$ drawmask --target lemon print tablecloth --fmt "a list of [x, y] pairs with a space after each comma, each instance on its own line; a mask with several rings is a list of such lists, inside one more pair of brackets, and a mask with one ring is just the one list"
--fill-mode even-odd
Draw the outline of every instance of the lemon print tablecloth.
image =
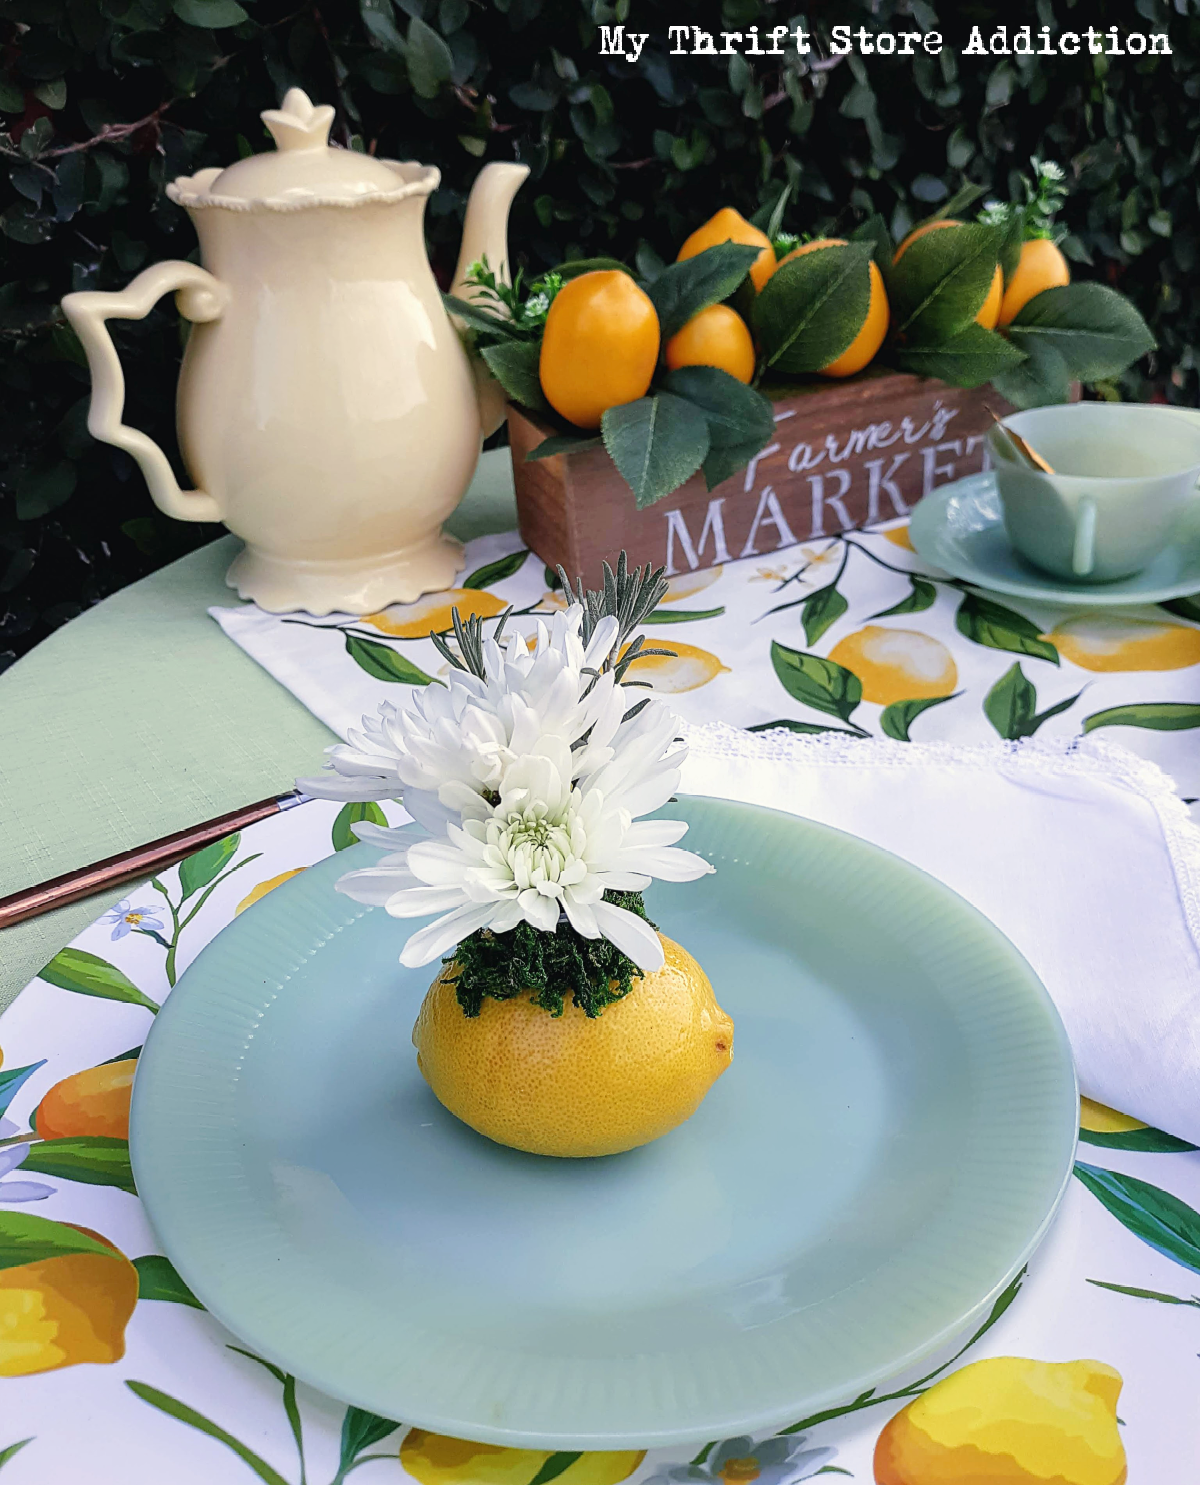
[[[341, 1485], [346, 1479], [447, 1485], [790, 1484], [827, 1475], [886, 1485], [940, 1485], [972, 1480], [1015, 1485], [1185, 1485], [1200, 1469], [1195, 1422], [1200, 1343], [1200, 1150], [1124, 1112], [1084, 1101], [1075, 1176], [1046, 1242], [979, 1329], [921, 1369], [772, 1436], [698, 1439], [694, 1448], [581, 1454], [499, 1449], [436, 1435], [332, 1401], [244, 1349], [198, 1305], [161, 1252], [132, 1186], [127, 1147], [129, 1089], [152, 1016], [194, 957], [237, 913], [351, 839], [349, 810], [316, 801], [212, 846], [128, 897], [57, 955], [0, 1021], [0, 1467], [6, 1485], [52, 1485], [77, 1478], [101, 1485]], [[1094, 613], [1002, 604], [921, 570], [898, 527], [676, 578], [651, 632], [676, 654], [645, 669], [690, 721], [828, 732], [838, 748], [863, 737], [973, 744], [1002, 739], [1116, 737], [1172, 773], [1186, 799], [1200, 791], [1200, 613], [1189, 607]], [[539, 563], [513, 537], [475, 543], [461, 593], [360, 620], [273, 618], [249, 608], [225, 613], [226, 631], [337, 730], [439, 674], [438, 654], [420, 634], [445, 623], [450, 602], [490, 615], [507, 605], [533, 610], [562, 602]], [[772, 1201], [763, 1188], [745, 1192], [748, 1212]]]

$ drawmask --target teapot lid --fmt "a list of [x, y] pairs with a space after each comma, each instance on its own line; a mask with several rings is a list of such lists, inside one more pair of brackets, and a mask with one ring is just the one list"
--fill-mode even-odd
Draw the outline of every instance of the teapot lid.
[[186, 208], [215, 207], [237, 210], [295, 210], [320, 206], [354, 206], [368, 202], [383, 203], [429, 194], [440, 182], [440, 171], [417, 163], [383, 160], [355, 151], [329, 146], [328, 135], [335, 113], [330, 105], [315, 106], [300, 88], [289, 89], [280, 108], [263, 111], [261, 117], [275, 140], [276, 150], [249, 156], [223, 169], [211, 168], [175, 180], [167, 188], [168, 197]]

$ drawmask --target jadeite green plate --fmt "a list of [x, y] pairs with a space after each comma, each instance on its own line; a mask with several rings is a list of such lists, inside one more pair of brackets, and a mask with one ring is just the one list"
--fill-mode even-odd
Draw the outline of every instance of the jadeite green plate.
[[1034, 568], [1013, 550], [1006, 535], [994, 474], [988, 470], [936, 488], [915, 506], [908, 530], [914, 548], [923, 559], [976, 586], [999, 593], [1051, 603], [1093, 607], [1158, 603], [1200, 592], [1200, 498], [1193, 499], [1182, 516], [1172, 544], [1141, 572], [1120, 580], [1101, 583], [1071, 583]]
[[434, 969], [404, 971], [396, 960], [411, 926], [333, 892], [338, 875], [379, 855], [361, 844], [291, 879], [225, 929], [186, 972], [156, 1020], [132, 1092], [132, 1153], [137, 1186], [166, 1252], [201, 1301], [249, 1347], [323, 1391], [392, 1419], [484, 1442], [554, 1449], [653, 1446], [777, 1428], [885, 1381], [975, 1322], [1032, 1254], [1070, 1176], [1078, 1102], [1068, 1039], [1044, 988], [1010, 943], [967, 903], [913, 867], [848, 835], [777, 812], [689, 797], [670, 808], [693, 825], [686, 844], [715, 862], [717, 874], [683, 887], [657, 883], [646, 899], [654, 919], [698, 957], [735, 1024], [735, 1060], [691, 1121], [649, 1146], [620, 1156], [574, 1161], [524, 1155], [486, 1141], [440, 1107], [418, 1073], [409, 1033]]

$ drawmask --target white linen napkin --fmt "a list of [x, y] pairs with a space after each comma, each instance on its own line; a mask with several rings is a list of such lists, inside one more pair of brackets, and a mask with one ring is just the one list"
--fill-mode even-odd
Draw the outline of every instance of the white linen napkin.
[[940, 880], [973, 904], [1011, 939], [1045, 984], [1067, 1026], [1083, 1095], [1200, 1145], [1200, 833], [1158, 767], [1102, 739], [965, 746], [797, 736], [781, 731], [753, 734], [718, 724], [684, 728], [689, 750], [681, 786], [684, 792], [729, 798], [785, 810], [841, 829], [889, 850]]

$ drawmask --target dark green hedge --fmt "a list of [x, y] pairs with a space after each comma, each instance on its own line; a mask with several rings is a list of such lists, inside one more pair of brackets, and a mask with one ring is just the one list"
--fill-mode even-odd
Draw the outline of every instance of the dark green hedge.
[[[1127, 394], [1196, 402], [1197, 304], [1190, 290], [1200, 239], [1195, 169], [1200, 158], [1200, 0], [1091, 0], [996, 4], [978, 0], [817, 0], [802, 17], [766, 0], [616, 0], [123, 0], [3, 0], [0, 87], [4, 184], [0, 210], [0, 667], [87, 604], [216, 533], [158, 516], [130, 459], [86, 435], [87, 374], [56, 303], [72, 287], [116, 288], [154, 259], [194, 253], [193, 230], [162, 189], [171, 178], [270, 144], [257, 116], [294, 83], [339, 107], [334, 136], [345, 145], [439, 164], [444, 179], [427, 219], [434, 264], [443, 280], [453, 262], [465, 193], [482, 160], [520, 157], [534, 168], [513, 215], [512, 244], [536, 268], [573, 254], [673, 255], [683, 236], [723, 203], [750, 213], [794, 185], [786, 227], [798, 231], [850, 226], [864, 211], [882, 210], [898, 235], [969, 177], [1003, 194], [1035, 150], [1069, 164], [1075, 188], [1065, 214], [1078, 271], [1116, 284], [1137, 301], [1163, 348], [1155, 363], [1128, 378]], [[940, 29], [948, 44], [940, 59], [899, 60], [671, 58], [665, 28], [682, 20], [715, 30], [804, 21], [819, 36], [847, 21], [873, 29]], [[959, 57], [970, 25], [1168, 29], [1175, 55], [1153, 59]], [[143, 322], [118, 327], [128, 382], [127, 418], [170, 446], [180, 330], [169, 303]], [[636, 66], [599, 56], [598, 26], [620, 21], [653, 37]]]

